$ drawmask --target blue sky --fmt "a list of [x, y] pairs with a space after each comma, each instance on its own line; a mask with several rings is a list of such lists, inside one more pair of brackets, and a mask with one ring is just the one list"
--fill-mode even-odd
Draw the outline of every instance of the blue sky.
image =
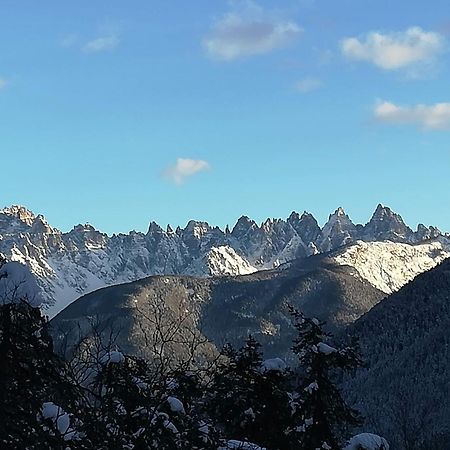
[[89, 222], [108, 233], [147, 229], [150, 219], [163, 224], [183, 225], [192, 218], [224, 226], [245, 213], [259, 221], [269, 217], [287, 217], [292, 210], [311, 210], [322, 224], [333, 210], [342, 205], [355, 221], [366, 222], [379, 201], [394, 208], [414, 227], [420, 221], [450, 231], [450, 72], [449, 68], [450, 12], [447, 1], [325, 0], [231, 1], [79, 0], [75, 2], [8, 0], [0, 2], [0, 150], [2, 165], [1, 205], [22, 204], [43, 215], [54, 225], [66, 231], [79, 222]]

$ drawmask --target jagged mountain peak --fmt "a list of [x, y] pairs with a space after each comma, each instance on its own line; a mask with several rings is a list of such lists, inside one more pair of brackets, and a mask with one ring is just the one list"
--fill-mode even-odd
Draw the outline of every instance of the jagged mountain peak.
[[[304, 211], [300, 216], [297, 212], [293, 211], [290, 215], [287, 221], [295, 231], [306, 247], [308, 247], [309, 243], [314, 243], [319, 235], [321, 230], [316, 219], [311, 213]], [[306, 254], [310, 254], [309, 250]]]
[[59, 233], [59, 231], [58, 231], [49, 225], [49, 224], [43, 215], [39, 214], [39, 215], [35, 217], [31, 224], [30, 232], [36, 234], [48, 234]]
[[322, 229], [317, 241], [319, 251], [326, 252], [355, 240], [358, 234], [358, 230], [355, 224], [351, 220], [342, 207], [338, 207], [334, 213], [330, 215], [328, 221]]
[[96, 229], [92, 224], [87, 223], [85, 224], [79, 224], [75, 226], [69, 233], [63, 234], [63, 239], [69, 243], [70, 241], [70, 247], [73, 251], [72, 245], [74, 244], [76, 249], [81, 250], [92, 250], [104, 247], [107, 243], [109, 239], [107, 234], [101, 232]]
[[339, 206], [332, 215], [332, 216], [341, 217], [348, 217], [343, 207]]
[[154, 221], [151, 221], [148, 229], [147, 234], [151, 234], [156, 233], [161, 234], [159, 233], [164, 233], [164, 231], [161, 226]]
[[242, 215], [238, 220], [233, 228], [232, 232], [231, 233], [234, 237], [238, 237], [238, 238], [244, 235], [251, 230], [258, 228], [256, 222], [245, 215]]
[[196, 238], [199, 239], [203, 236], [210, 232], [213, 228], [206, 222], [202, 221], [190, 220], [187, 224], [183, 231], [184, 236], [185, 235], [192, 235]]
[[417, 227], [416, 235], [419, 240], [423, 240], [434, 239], [444, 234], [436, 227], [432, 226], [427, 227], [423, 224], [419, 223]]
[[71, 232], [82, 233], [96, 232], [97, 231], [94, 226], [88, 223], [84, 223], [86, 224], [78, 224], [74, 226]]
[[20, 205], [11, 205], [10, 207], [6, 207], [0, 210], [0, 214], [3, 214], [7, 216], [15, 218], [19, 220], [30, 227], [37, 216], [31, 211], [25, 207]]
[[400, 215], [394, 212], [391, 208], [380, 203], [381, 204], [378, 204], [374, 212], [371, 220], [382, 220], [385, 218], [394, 218], [397, 220], [401, 220], [403, 223], [403, 220]]
[[287, 220], [291, 224], [299, 222], [303, 223], [304, 222], [316, 223], [318, 227], [318, 223], [313, 214], [307, 211], [303, 211], [301, 215], [297, 212], [293, 210]]
[[303, 211], [303, 212], [300, 217], [300, 220], [309, 220], [311, 219], [316, 220], [313, 215], [313, 214], [307, 211]]
[[396, 213], [390, 208], [381, 204], [379, 204], [376, 209], [369, 222], [364, 226], [364, 238], [367, 240], [399, 240], [402, 242], [411, 242], [413, 239], [413, 232], [405, 223], [400, 215]]

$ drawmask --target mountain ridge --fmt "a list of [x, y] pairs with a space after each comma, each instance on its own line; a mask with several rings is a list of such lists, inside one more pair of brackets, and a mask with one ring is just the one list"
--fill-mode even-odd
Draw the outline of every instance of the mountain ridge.
[[42, 215], [36, 215], [24, 207], [14, 206], [0, 210], [0, 251], [7, 259], [24, 263], [31, 269], [46, 298], [47, 313], [53, 315], [79, 296], [104, 286], [132, 281], [152, 275], [185, 274], [200, 276], [223, 275], [239, 275], [273, 268], [292, 260], [304, 258], [317, 253], [325, 253], [359, 241], [366, 242], [389, 240], [399, 244], [416, 245], [425, 243], [431, 239], [441, 240], [442, 251], [450, 247], [450, 237], [436, 228], [419, 225], [415, 232], [405, 225], [401, 217], [390, 209], [380, 204], [367, 224], [354, 224], [342, 208], [336, 209], [322, 229], [312, 214], [292, 212], [287, 219], [268, 219], [259, 225], [247, 216], [241, 216], [231, 230], [227, 227], [223, 230], [206, 222], [190, 220], [185, 228], [168, 226], [165, 230], [155, 222], [151, 222], [146, 233], [132, 231], [127, 234], [120, 233], [109, 236], [88, 224], [74, 226], [69, 232], [64, 233], [50, 225]]

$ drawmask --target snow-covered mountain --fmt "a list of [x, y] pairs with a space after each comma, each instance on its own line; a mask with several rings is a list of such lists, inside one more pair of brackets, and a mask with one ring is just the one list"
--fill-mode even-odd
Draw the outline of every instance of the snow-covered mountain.
[[0, 210], [0, 251], [8, 260], [21, 262], [30, 268], [43, 292], [47, 313], [52, 316], [78, 297], [101, 287], [135, 280], [154, 274], [183, 274], [199, 276], [224, 275], [242, 275], [278, 266], [288, 261], [338, 249], [338, 253], [334, 255], [339, 263], [354, 266], [362, 276], [384, 292], [390, 292], [398, 288], [417, 274], [435, 265], [448, 255], [450, 247], [450, 237], [433, 227], [419, 226], [415, 232], [405, 225], [400, 216], [380, 204], [367, 225], [354, 224], [341, 207], [337, 209], [322, 228], [310, 213], [292, 213], [288, 219], [268, 219], [260, 225], [246, 216], [241, 217], [231, 231], [212, 226], [205, 222], [190, 221], [185, 228], [172, 229], [169, 225], [165, 230], [155, 223], [150, 223], [147, 233], [134, 232], [109, 236], [95, 229], [89, 224], [76, 226], [66, 234], [48, 224], [43, 215], [36, 215], [20, 205]]
[[348, 265], [354, 267], [360, 275], [378, 289], [388, 294], [393, 293], [412, 280], [421, 273], [431, 269], [444, 260], [450, 257], [450, 246], [448, 240], [436, 238], [435, 240], [414, 245], [387, 241], [373, 242], [367, 242], [359, 241], [337, 252], [334, 256], [334, 261], [341, 265]]

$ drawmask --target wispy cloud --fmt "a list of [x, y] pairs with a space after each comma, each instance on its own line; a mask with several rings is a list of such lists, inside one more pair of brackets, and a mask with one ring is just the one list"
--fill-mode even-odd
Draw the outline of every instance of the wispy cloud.
[[120, 44], [120, 39], [115, 35], [110, 35], [106, 36], [102, 36], [92, 40], [88, 42], [83, 46], [82, 50], [86, 53], [96, 53], [106, 51], [110, 51], [116, 48]]
[[80, 39], [78, 35], [73, 33], [72, 34], [68, 34], [63, 37], [60, 41], [60, 46], [65, 48], [69, 48], [74, 46], [78, 44]]
[[163, 173], [163, 175], [171, 181], [179, 185], [183, 184], [185, 180], [193, 176], [198, 173], [206, 171], [210, 169], [210, 165], [207, 161], [185, 158], [178, 158], [174, 164], [167, 167]]
[[81, 35], [78, 33], [71, 33], [67, 34], [60, 39], [59, 44], [61, 47], [68, 48], [75, 48], [80, 50], [85, 53], [96, 53], [113, 50], [120, 44], [121, 24], [116, 22], [107, 22], [102, 24], [98, 27], [96, 35], [91, 39], [86, 38], [86, 36]]
[[0, 89], [3, 89], [7, 87], [8, 83], [8, 81], [4, 78], [0, 77]]
[[421, 104], [409, 106], [402, 106], [386, 101], [381, 101], [374, 107], [374, 118], [380, 122], [392, 124], [405, 124], [414, 125], [425, 130], [450, 130], [450, 103], [438, 103], [429, 105]]
[[210, 33], [203, 41], [204, 48], [211, 58], [226, 61], [231, 61], [241, 58], [268, 53], [276, 49], [284, 47], [290, 43], [301, 34], [302, 29], [296, 22], [281, 19], [271, 12], [265, 10], [251, 0], [239, 2], [232, 2], [233, 10], [226, 14], [212, 26]]
[[382, 32], [370, 32], [363, 36], [357, 37], [351, 37], [341, 40], [340, 47], [343, 55], [352, 60], [369, 62], [384, 70], [391, 71], [420, 66], [427, 66], [435, 62], [437, 56], [444, 51], [446, 45], [445, 38], [440, 34], [436, 32], [425, 31], [419, 27], [411, 27], [404, 31], [400, 32], [380, 33]]
[[319, 79], [311, 77], [308, 77], [303, 79], [296, 82], [295, 84], [295, 88], [297, 92], [303, 93], [307, 93], [316, 90], [320, 89], [323, 85], [323, 82]]

